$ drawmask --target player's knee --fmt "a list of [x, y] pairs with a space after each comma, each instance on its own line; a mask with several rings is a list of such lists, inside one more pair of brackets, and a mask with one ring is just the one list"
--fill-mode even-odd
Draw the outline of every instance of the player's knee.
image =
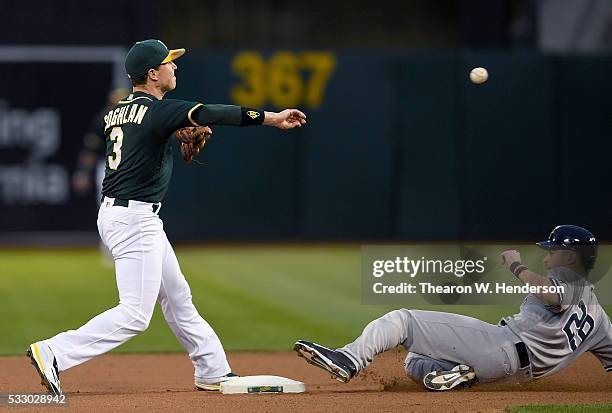
[[126, 322], [125, 328], [137, 333], [145, 332], [148, 328], [152, 317], [152, 313], [144, 313], [136, 309], [125, 306], [124, 307]]
[[399, 322], [403, 325], [406, 325], [406, 323], [410, 322], [413, 317], [412, 311], [407, 309], [397, 309], [399, 310], [394, 310], [388, 313], [383, 317], [390, 321]]
[[148, 317], [142, 314], [133, 314], [129, 320], [129, 328], [136, 333], [140, 333], [146, 331], [148, 328], [150, 323], [151, 317]]
[[149, 326], [151, 318], [146, 316], [142, 316], [140, 317], [136, 317], [133, 322], [133, 327], [136, 332], [143, 332], [147, 330]]

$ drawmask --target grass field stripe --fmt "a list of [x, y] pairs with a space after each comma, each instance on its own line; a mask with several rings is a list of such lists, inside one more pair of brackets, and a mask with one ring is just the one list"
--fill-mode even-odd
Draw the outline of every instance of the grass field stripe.
[[38, 343], [35, 343], [33, 344], [35, 357], [42, 371], [44, 371], [44, 366], [42, 362], [37, 344]]

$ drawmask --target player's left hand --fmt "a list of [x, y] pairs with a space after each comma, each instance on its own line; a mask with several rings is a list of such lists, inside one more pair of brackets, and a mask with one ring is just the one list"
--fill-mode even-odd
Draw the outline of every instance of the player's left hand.
[[181, 152], [184, 161], [188, 163], [192, 161], [195, 156], [199, 154], [200, 151], [211, 136], [213, 131], [207, 126], [200, 126], [198, 127], [185, 127], [175, 131], [175, 137], [179, 140]]
[[296, 109], [286, 109], [280, 112], [265, 112], [264, 125], [274, 126], [280, 129], [291, 129], [296, 127], [300, 127], [306, 123], [306, 115], [302, 112]]
[[521, 257], [519, 252], [515, 250], [507, 250], [503, 252], [502, 253], [500, 257], [501, 259], [501, 263], [509, 269], [511, 264], [515, 262], [523, 263], [522, 262]]

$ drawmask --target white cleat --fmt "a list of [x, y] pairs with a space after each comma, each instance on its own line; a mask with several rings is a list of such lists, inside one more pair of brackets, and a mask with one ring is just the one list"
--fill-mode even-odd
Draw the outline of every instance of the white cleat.
[[442, 370], [430, 372], [424, 377], [423, 382], [427, 389], [435, 391], [443, 391], [450, 390], [457, 387], [464, 387], [474, 385], [477, 381], [476, 375], [473, 368], [469, 366], [460, 364], [449, 371], [442, 371]]
[[57, 364], [55, 357], [48, 345], [41, 341], [39, 341], [30, 345], [26, 353], [34, 367], [35, 367], [41, 378], [41, 384], [47, 388], [50, 394], [55, 395], [62, 395]]
[[240, 377], [240, 376], [230, 372], [226, 375], [221, 377], [219, 380], [214, 383], [205, 383], [194, 381], [194, 385], [198, 390], [211, 391], [221, 391], [221, 383]]

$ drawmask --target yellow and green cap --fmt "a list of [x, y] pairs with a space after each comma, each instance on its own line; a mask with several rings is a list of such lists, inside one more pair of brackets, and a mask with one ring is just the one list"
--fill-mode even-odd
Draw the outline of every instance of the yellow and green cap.
[[158, 67], [161, 64], [177, 59], [185, 53], [185, 48], [169, 50], [162, 41], [153, 39], [137, 42], [128, 52], [125, 61], [125, 69], [130, 79], [135, 79], [145, 75], [149, 69]]

